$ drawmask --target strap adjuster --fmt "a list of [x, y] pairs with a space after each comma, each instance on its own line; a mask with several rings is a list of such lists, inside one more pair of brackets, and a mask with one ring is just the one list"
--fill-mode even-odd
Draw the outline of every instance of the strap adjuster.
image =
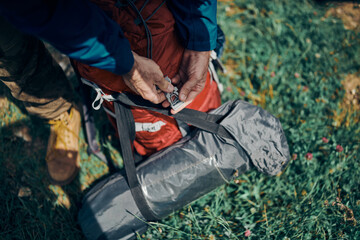
[[100, 87], [96, 84], [84, 78], [81, 78], [81, 81], [86, 85], [91, 87], [96, 91], [97, 95], [92, 104], [93, 109], [98, 110], [100, 109], [104, 100], [109, 101], [115, 101], [116, 99], [111, 95], [105, 94]]

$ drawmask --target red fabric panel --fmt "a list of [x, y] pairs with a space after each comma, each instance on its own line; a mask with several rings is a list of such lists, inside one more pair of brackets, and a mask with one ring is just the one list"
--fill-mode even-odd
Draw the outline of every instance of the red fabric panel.
[[[175, 22], [171, 13], [165, 3], [147, 23], [148, 27], [152, 33], [153, 47], [153, 59], [160, 67], [165, 76], [174, 77], [178, 70], [184, 50], [177, 37], [174, 26]], [[162, 121], [167, 124], [156, 132], [147, 132], [145, 131], [137, 132], [134, 146], [139, 154], [144, 155], [149, 155], [166, 147], [181, 139], [181, 135], [176, 122], [173, 118], [139, 108], [133, 108], [132, 111], [134, 116], [135, 122], [152, 123]], [[143, 24], [136, 25], [134, 21], [137, 17], [133, 10], [128, 6], [120, 9], [114, 6], [116, 1], [108, 0], [91, 0], [101, 8], [121, 26], [126, 36], [130, 43], [131, 49], [141, 56], [146, 56], [147, 52], [147, 40]], [[106, 93], [110, 94], [114, 92], [132, 92], [124, 83], [121, 76], [113, 74], [113, 73], [83, 64], [79, 62], [73, 61], [74, 65], [77, 69], [81, 76], [99, 85]], [[220, 95], [215, 82], [210, 80], [210, 74], [208, 74], [205, 88], [188, 107], [194, 109], [206, 112], [221, 105]], [[162, 0], [151, 0], [141, 12], [144, 20], [161, 4]], [[104, 106], [114, 111], [112, 103], [104, 102]], [[136, 1], [137, 8], [140, 9], [144, 1]], [[116, 129], [115, 119], [109, 116], [110, 121]]]

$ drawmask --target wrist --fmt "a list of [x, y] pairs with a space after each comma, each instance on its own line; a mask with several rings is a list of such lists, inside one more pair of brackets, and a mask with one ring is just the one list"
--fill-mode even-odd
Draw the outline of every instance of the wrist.
[[131, 51], [133, 55], [133, 59], [131, 67], [126, 73], [122, 74], [123, 77], [127, 77], [131, 78], [134, 74], [137, 64], [137, 60], [136, 60], [138, 55], [135, 52]]

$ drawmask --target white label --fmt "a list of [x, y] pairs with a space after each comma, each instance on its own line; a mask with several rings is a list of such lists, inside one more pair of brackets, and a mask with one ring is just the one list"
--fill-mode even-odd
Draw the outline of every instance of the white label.
[[143, 123], [135, 122], [135, 126], [136, 132], [144, 131], [151, 132], [156, 132], [160, 130], [162, 126], [167, 125], [164, 122], [160, 121], [153, 123]]

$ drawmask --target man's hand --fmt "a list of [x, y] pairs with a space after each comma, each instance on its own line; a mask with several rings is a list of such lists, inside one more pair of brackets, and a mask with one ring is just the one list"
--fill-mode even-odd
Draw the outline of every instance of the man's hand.
[[[126, 74], [122, 75], [125, 83], [129, 88], [141, 96], [145, 99], [150, 101], [156, 104], [163, 102], [166, 98], [163, 92], [171, 92], [175, 89], [172, 84], [165, 80], [162, 72], [157, 64], [153, 61], [147, 58], [139, 56], [139, 55], [133, 52], [134, 58], [134, 64], [131, 70]], [[158, 90], [156, 89], [156, 85], [160, 89]]]
[[[195, 98], [203, 89], [205, 85], [206, 81], [206, 76], [208, 68], [210, 55], [210, 51], [196, 51], [185, 49], [178, 73], [172, 80], [172, 84], [178, 85], [180, 89], [179, 95], [179, 99], [185, 103], [183, 107], [175, 112], [172, 109], [172, 113], [174, 114], [182, 109], [187, 105], [192, 102]], [[169, 106], [169, 102], [164, 102], [163, 104], [164, 108]]]

